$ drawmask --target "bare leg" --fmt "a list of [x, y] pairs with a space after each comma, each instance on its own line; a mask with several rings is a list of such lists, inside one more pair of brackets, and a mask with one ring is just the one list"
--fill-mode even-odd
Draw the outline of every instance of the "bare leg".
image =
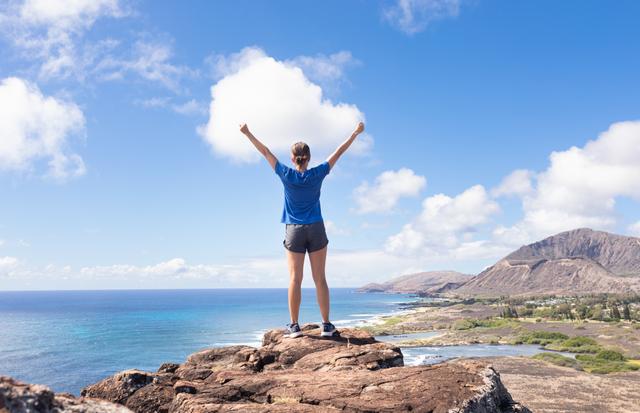
[[325, 268], [327, 253], [327, 246], [323, 248], [309, 253], [309, 257], [312, 271], [312, 275], [316, 288], [317, 299], [320, 309], [323, 322], [329, 322], [330, 302], [329, 291], [325, 274]]
[[301, 301], [301, 285], [303, 277], [303, 270], [305, 253], [298, 253], [287, 250], [287, 257], [290, 275], [290, 280], [288, 292], [288, 298], [290, 315], [292, 323], [298, 323], [299, 312]]

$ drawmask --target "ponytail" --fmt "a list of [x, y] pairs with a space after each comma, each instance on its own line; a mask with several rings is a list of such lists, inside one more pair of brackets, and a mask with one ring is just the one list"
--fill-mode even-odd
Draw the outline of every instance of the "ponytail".
[[297, 142], [292, 145], [291, 150], [295, 164], [301, 166], [310, 159], [310, 151], [309, 147], [306, 143], [302, 142]]

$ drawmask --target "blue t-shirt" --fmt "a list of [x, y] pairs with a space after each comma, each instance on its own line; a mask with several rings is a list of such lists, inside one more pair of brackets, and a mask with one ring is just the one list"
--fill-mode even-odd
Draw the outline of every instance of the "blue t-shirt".
[[326, 161], [320, 164], [303, 172], [300, 172], [277, 161], [275, 167], [275, 172], [280, 178], [284, 186], [284, 205], [281, 222], [287, 224], [308, 224], [324, 220], [321, 213], [320, 200], [321, 186], [324, 179], [330, 170], [330, 164]]

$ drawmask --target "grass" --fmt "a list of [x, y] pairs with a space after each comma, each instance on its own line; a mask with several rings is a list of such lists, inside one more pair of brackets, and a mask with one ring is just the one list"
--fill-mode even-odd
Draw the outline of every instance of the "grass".
[[558, 340], [545, 344], [545, 348], [551, 350], [578, 353], [597, 353], [603, 349], [594, 339], [583, 336], [576, 336], [562, 340]]
[[456, 320], [451, 327], [455, 330], [468, 330], [476, 328], [492, 328], [509, 327], [513, 327], [518, 325], [518, 321], [500, 318], [492, 318], [488, 319], [468, 319]]
[[634, 371], [640, 369], [640, 367], [635, 363], [630, 363], [623, 354], [612, 350], [603, 350], [594, 355], [582, 354], [576, 355], [576, 358], [584, 370], [591, 373], [602, 374], [606, 374], [614, 372]]
[[546, 352], [534, 355], [532, 358], [545, 361], [557, 365], [567, 367], [571, 367], [577, 370], [582, 370], [596, 374], [606, 374], [615, 372], [634, 371], [640, 369], [640, 360], [627, 360], [622, 353], [612, 350], [601, 350], [595, 354], [578, 354], [575, 359], [558, 354]]
[[577, 370], [582, 370], [582, 369], [579, 363], [576, 359], [558, 354], [549, 352], [543, 352], [532, 356], [532, 358], [549, 362], [556, 365], [575, 368]]
[[566, 340], [570, 338], [566, 335], [558, 332], [540, 331], [534, 331], [529, 333], [521, 335], [513, 344], [536, 344], [545, 345], [559, 341]]

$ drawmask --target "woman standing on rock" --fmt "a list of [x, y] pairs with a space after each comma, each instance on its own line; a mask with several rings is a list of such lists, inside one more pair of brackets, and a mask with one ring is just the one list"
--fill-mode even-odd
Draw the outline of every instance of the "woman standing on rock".
[[286, 250], [290, 276], [288, 299], [291, 323], [287, 324], [288, 337], [298, 337], [302, 335], [298, 320], [301, 297], [301, 287], [305, 254], [308, 253], [319, 306], [322, 318], [322, 327], [321, 336], [331, 336], [336, 333], [336, 329], [329, 319], [330, 299], [325, 274], [325, 267], [328, 241], [321, 212], [320, 201], [321, 186], [324, 179], [340, 157], [350, 146], [357, 136], [364, 131], [364, 124], [360, 122], [352, 134], [321, 164], [309, 169], [310, 153], [309, 146], [303, 142], [293, 144], [291, 150], [291, 160], [295, 168], [289, 167], [280, 163], [267, 147], [258, 140], [249, 130], [246, 124], [241, 125], [240, 130], [267, 160], [284, 185], [284, 205], [281, 222], [286, 224], [283, 244]]

